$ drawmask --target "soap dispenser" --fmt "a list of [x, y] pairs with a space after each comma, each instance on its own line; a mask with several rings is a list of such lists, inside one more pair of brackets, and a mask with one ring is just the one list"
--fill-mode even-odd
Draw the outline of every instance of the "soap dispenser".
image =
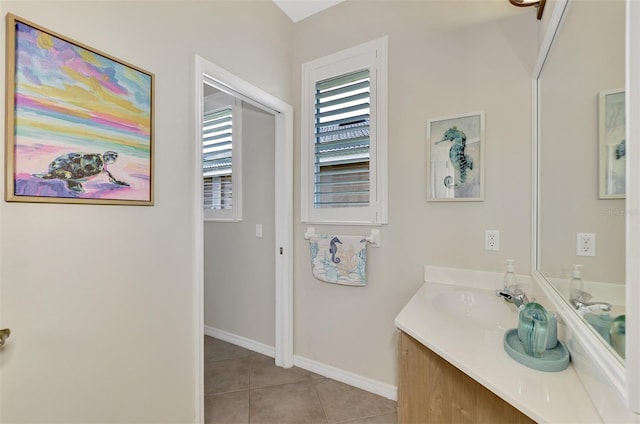
[[569, 299], [571, 304], [575, 306], [579, 303], [583, 303], [587, 301], [586, 294], [584, 291], [584, 285], [581, 276], [581, 268], [584, 266], [579, 264], [574, 264], [573, 266], [572, 277], [569, 283]]
[[514, 259], [506, 259], [506, 272], [504, 276], [504, 288], [511, 288], [515, 289], [519, 287], [517, 283], [517, 279], [514, 272]]

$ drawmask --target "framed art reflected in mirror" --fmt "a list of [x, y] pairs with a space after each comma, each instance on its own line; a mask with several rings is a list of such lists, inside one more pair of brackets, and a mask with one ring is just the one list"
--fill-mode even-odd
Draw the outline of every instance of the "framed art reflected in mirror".
[[599, 199], [616, 199], [625, 198], [626, 147], [625, 132], [625, 93], [623, 89], [618, 89], [599, 92], [598, 128], [599, 134], [598, 138], [599, 150]]

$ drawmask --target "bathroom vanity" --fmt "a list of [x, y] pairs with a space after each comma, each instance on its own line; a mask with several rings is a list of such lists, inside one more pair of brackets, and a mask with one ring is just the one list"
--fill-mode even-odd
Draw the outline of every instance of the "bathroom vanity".
[[[502, 274], [432, 268], [425, 272], [425, 282], [394, 321], [400, 332], [400, 360], [399, 402], [400, 422], [479, 421], [486, 417], [485, 406], [497, 414], [487, 422], [516, 421], [521, 418], [498, 418], [511, 406], [536, 422], [589, 423], [640, 423], [640, 311], [636, 306], [640, 299], [640, 213], [640, 155], [630, 154], [626, 156], [625, 195], [604, 190], [602, 183], [617, 178], [604, 166], [609, 139], [597, 117], [607, 117], [606, 95], [626, 91], [626, 145], [629, 150], [637, 149], [640, 126], [640, 1], [579, 2], [574, 0], [556, 0], [551, 13], [545, 13], [546, 24], [534, 73], [534, 145], [532, 277], [524, 277], [531, 285], [530, 291], [546, 308], [555, 311], [562, 323], [562, 339], [571, 354], [571, 365], [564, 371], [548, 373], [530, 369], [512, 360], [503, 349], [502, 338], [507, 329], [517, 327], [515, 308], [510, 319], [504, 315], [504, 303], [490, 297], [501, 282]], [[614, 316], [626, 315], [626, 350], [615, 351], [599, 330], [567, 301], [571, 264], [583, 264], [588, 271], [582, 277], [594, 284], [584, 289], [594, 296], [593, 300], [614, 304]], [[598, 254], [584, 256], [575, 244], [583, 232], [598, 234]]]
[[447, 361], [404, 332], [400, 332], [399, 343], [400, 382], [398, 404], [399, 422], [408, 423], [478, 422], [509, 423], [517, 424], [534, 422], [524, 414], [464, 373]]
[[[399, 404], [399, 422], [533, 422], [592, 423], [602, 422], [572, 365], [560, 372], [543, 372], [526, 367], [510, 358], [503, 348], [503, 338], [506, 331], [517, 326], [518, 317], [514, 306], [506, 303], [495, 295], [495, 290], [501, 286], [503, 274], [433, 267], [425, 269], [425, 282], [395, 319], [396, 326], [400, 331], [398, 400]], [[519, 280], [533, 284], [530, 277], [518, 276]]]

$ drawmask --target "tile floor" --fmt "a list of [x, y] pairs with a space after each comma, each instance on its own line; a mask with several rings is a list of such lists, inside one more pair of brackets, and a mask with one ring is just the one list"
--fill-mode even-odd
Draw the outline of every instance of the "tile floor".
[[205, 424], [267, 423], [280, 424], [331, 423], [370, 424], [397, 424], [396, 402], [296, 367], [285, 369], [275, 366], [274, 359], [205, 335]]

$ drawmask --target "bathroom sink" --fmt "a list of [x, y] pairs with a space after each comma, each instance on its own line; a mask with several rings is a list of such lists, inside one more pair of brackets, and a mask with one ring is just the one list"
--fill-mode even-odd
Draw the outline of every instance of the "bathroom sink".
[[432, 300], [434, 308], [444, 315], [458, 323], [475, 327], [481, 327], [489, 329], [505, 329], [515, 327], [517, 323], [517, 318], [506, 303], [492, 293], [485, 293], [477, 291], [463, 290], [454, 290], [437, 294]]

